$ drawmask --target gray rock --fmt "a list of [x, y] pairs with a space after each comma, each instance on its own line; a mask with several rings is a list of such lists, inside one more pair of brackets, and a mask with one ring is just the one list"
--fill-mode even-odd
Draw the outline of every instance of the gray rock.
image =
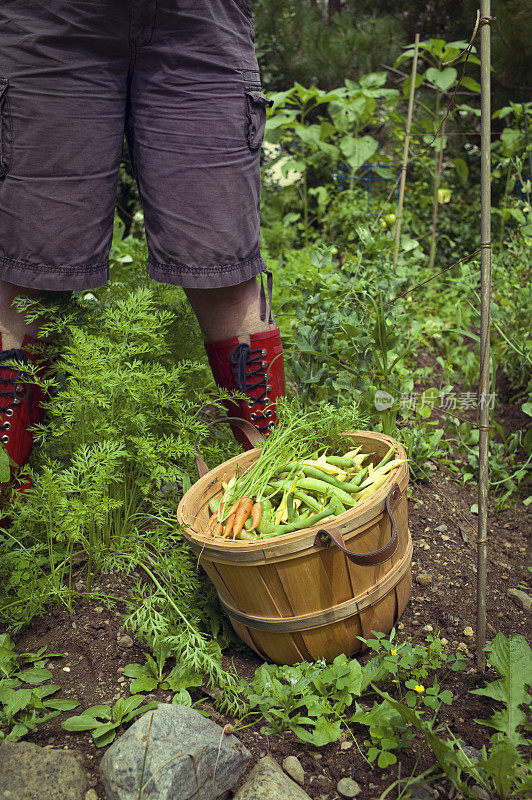
[[426, 572], [422, 572], [417, 575], [415, 579], [418, 584], [422, 586], [427, 587], [431, 586], [432, 582], [432, 578], [430, 574]]
[[222, 728], [192, 708], [161, 703], [156, 710], [145, 713], [107, 750], [101, 762], [100, 772], [108, 800], [138, 800], [143, 763], [145, 758], [142, 800], [187, 800], [204, 795], [215, 800], [224, 796], [238, 782], [250, 757], [249, 751], [232, 735], [225, 735]]
[[440, 532], [444, 532], [448, 530], [447, 525], [443, 523], [441, 524], [435, 528], [435, 531]]
[[0, 800], [11, 800], [84, 800], [87, 787], [87, 779], [82, 767], [81, 756], [71, 751], [52, 749], [44, 749], [34, 744], [26, 742], [5, 742], [0, 745]]
[[513, 600], [516, 605], [523, 610], [530, 612], [532, 609], [532, 597], [530, 596], [524, 591], [517, 589], [509, 589], [507, 593], [509, 597]]
[[481, 787], [477, 786], [473, 786], [470, 791], [472, 795], [480, 800], [490, 800], [490, 795]]
[[412, 797], [417, 798], [420, 800], [432, 800], [439, 797], [438, 791], [432, 788], [427, 784], [423, 784], [413, 789], [412, 793]]
[[91, 788], [86, 792], [85, 796], [85, 800], [99, 800], [98, 796], [95, 790]]
[[274, 759], [269, 756], [265, 756], [253, 768], [246, 782], [234, 796], [234, 800], [310, 800], [309, 795], [285, 774]]
[[297, 783], [301, 786], [303, 786], [305, 773], [301, 764], [295, 756], [287, 756], [284, 760], [282, 766], [284, 771]]
[[134, 643], [132, 637], [126, 634], [125, 634], [118, 637], [117, 642], [119, 646], [125, 648], [132, 648]]
[[337, 790], [340, 795], [345, 798], [353, 798], [357, 796], [360, 792], [361, 788], [357, 782], [350, 778], [341, 778], [338, 782], [337, 786]]
[[479, 750], [469, 745], [465, 742], [463, 740], [459, 740], [459, 743], [464, 753], [470, 760], [475, 761], [480, 761], [482, 758], [482, 752]]

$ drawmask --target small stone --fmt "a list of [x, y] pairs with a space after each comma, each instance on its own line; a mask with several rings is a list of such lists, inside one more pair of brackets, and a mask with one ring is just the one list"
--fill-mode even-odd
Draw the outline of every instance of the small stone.
[[507, 594], [513, 601], [518, 607], [525, 611], [530, 612], [532, 609], [532, 597], [530, 596], [524, 591], [517, 589], [508, 589]]
[[445, 524], [441, 524], [435, 528], [435, 531], [440, 532], [444, 532], [448, 530], [447, 525]]
[[411, 796], [414, 798], [418, 798], [418, 800], [432, 800], [432, 798], [438, 798], [439, 794], [437, 790], [433, 788], [426, 784], [422, 784], [414, 789]]
[[470, 791], [472, 795], [480, 800], [490, 800], [490, 795], [481, 787], [477, 786], [473, 786]]
[[93, 612], [97, 614], [101, 614], [104, 610], [105, 609], [101, 606], [96, 606], [93, 608]]
[[120, 647], [128, 648], [132, 647], [134, 643], [132, 637], [126, 634], [119, 637], [118, 636], [117, 642]]
[[70, 667], [66, 666], [62, 668], [62, 672], [63, 671], [67, 673], [71, 672]]
[[345, 798], [353, 798], [357, 796], [360, 792], [361, 788], [357, 782], [350, 778], [343, 778], [338, 781], [337, 790], [340, 795]]
[[[310, 800], [309, 795], [285, 774], [275, 760], [269, 756], [264, 756], [253, 768], [246, 781], [234, 796], [234, 800]], [[177, 800], [178, 795], [172, 795], [172, 800]]]
[[440, 641], [440, 642], [442, 646], [446, 646], [448, 644], [448, 640], [446, 638], [442, 638]]
[[464, 630], [462, 634], [468, 638], [472, 638], [474, 636], [474, 632], [472, 628], [473, 627], [467, 626]]
[[99, 800], [98, 796], [95, 790], [91, 788], [86, 792], [85, 796], [85, 800]]
[[353, 746], [353, 742], [340, 742], [340, 750], [350, 750]]
[[404, 630], [404, 623], [400, 622], [399, 622], [397, 626], [398, 630]]
[[461, 652], [468, 652], [468, 649], [467, 644], [463, 643], [464, 642], [459, 642], [457, 646], [457, 650]]
[[441, 537], [442, 541], [449, 541], [451, 537], [447, 535], [442, 535]]
[[430, 545], [426, 543], [423, 546], [423, 550], [426, 551], [430, 550]]
[[303, 786], [305, 773], [301, 764], [295, 756], [288, 756], [283, 760], [282, 766], [285, 773], [301, 786]]
[[466, 744], [463, 740], [459, 740], [459, 743], [464, 753], [470, 760], [475, 761], [480, 761], [482, 758], [482, 752], [479, 750], [471, 746]]
[[429, 624], [427, 624], [423, 627], [423, 631], [428, 632], [432, 632], [433, 630], [433, 626]]
[[432, 578], [430, 574], [426, 572], [422, 572], [417, 575], [415, 579], [418, 584], [424, 587], [429, 587], [432, 583]]
[[322, 759], [322, 754], [316, 751], [311, 751], [310, 754], [312, 758], [316, 761], [318, 761]]
[[342, 750], [346, 750], [350, 749], [353, 745], [354, 744], [350, 741], [342, 741], [340, 744], [340, 749]]

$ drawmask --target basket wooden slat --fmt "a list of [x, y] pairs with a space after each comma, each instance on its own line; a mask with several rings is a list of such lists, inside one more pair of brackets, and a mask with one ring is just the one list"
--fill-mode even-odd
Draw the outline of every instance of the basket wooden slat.
[[[404, 464], [393, 470], [375, 495], [335, 519], [334, 526], [340, 531], [348, 551], [362, 554], [379, 550], [391, 540], [393, 527], [385, 502], [390, 489], [396, 484], [393, 512], [398, 540], [396, 551], [382, 563], [360, 565], [352, 562], [334, 543], [326, 547], [316, 545], [316, 535], [322, 525], [269, 539], [254, 542], [217, 540], [205, 532], [210, 514], [207, 507], [208, 500], [222, 492], [221, 480], [230, 480], [236, 469], [245, 470], [256, 460], [260, 451], [256, 449], [228, 461], [203, 476], [183, 497], [178, 510], [178, 520], [184, 529], [186, 537], [213, 583], [238, 635], [264, 658], [286, 664], [321, 658], [330, 660], [340, 653], [352, 654], [361, 649], [360, 636], [369, 637], [372, 630], [388, 632], [399, 618], [410, 596], [412, 546], [408, 526], [406, 492], [408, 483], [408, 466]], [[402, 446], [384, 434], [355, 431], [343, 434], [352, 439], [353, 446], [360, 445], [365, 452], [372, 452], [377, 463], [394, 443], [399, 458], [407, 458]]]

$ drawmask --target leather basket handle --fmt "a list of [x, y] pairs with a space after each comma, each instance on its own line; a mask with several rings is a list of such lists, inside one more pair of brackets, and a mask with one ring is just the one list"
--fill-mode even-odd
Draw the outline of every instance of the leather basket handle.
[[400, 491], [398, 483], [394, 483], [390, 489], [385, 499], [386, 509], [391, 520], [392, 526], [392, 535], [388, 543], [381, 548], [373, 552], [361, 554], [350, 551], [345, 547], [345, 543], [342, 534], [338, 528], [320, 529], [315, 538], [314, 545], [318, 547], [328, 547], [332, 542], [354, 563], [361, 566], [377, 565], [386, 562], [395, 552], [398, 545], [398, 540], [396, 524], [391, 508], [396, 503], [400, 496]]
[[[240, 429], [246, 436], [252, 445], [260, 445], [263, 441], [263, 437], [259, 430], [249, 422], [244, 419], [236, 417], [222, 417], [206, 424], [206, 429], [220, 423], [228, 423]], [[198, 435], [194, 444], [195, 458], [198, 474], [200, 478], [209, 472], [209, 468], [198, 452], [198, 445], [200, 438], [204, 435], [205, 430]]]

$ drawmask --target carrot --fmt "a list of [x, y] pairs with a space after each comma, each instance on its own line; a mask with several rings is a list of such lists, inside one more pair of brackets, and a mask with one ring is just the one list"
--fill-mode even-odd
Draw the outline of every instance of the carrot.
[[221, 537], [222, 535], [223, 529], [223, 525], [219, 522], [214, 529], [213, 534], [213, 535], [217, 537]]
[[252, 524], [252, 529], [255, 529], [260, 524], [262, 517], [263, 509], [261, 503], [257, 502], [252, 506], [251, 512]]
[[240, 533], [243, 527], [246, 520], [249, 516], [252, 510], [253, 504], [253, 500], [250, 498], [245, 498], [244, 500], [238, 508], [236, 512], [233, 531], [233, 538]]
[[209, 530], [213, 530], [218, 521], [217, 517], [217, 513], [215, 513], [211, 515], [211, 516], [208, 523]]
[[228, 518], [233, 514], [240, 508], [243, 503], [248, 501], [251, 499], [246, 496], [242, 496], [237, 500], [235, 502], [231, 507], [228, 512], [227, 517]]
[[230, 535], [233, 529], [234, 522], [235, 520], [236, 512], [235, 512], [228, 517], [223, 533], [223, 536], [226, 538]]

